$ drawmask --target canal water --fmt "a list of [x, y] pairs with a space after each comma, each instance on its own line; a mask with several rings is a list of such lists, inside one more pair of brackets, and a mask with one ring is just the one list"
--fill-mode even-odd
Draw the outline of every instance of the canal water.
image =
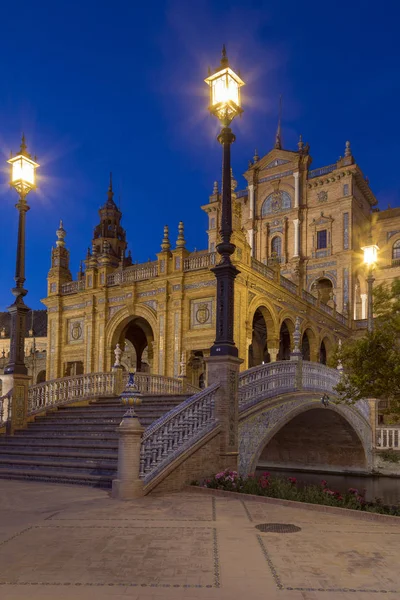
[[365, 496], [367, 501], [373, 501], [377, 498], [382, 499], [385, 504], [400, 504], [400, 478], [377, 476], [366, 476], [334, 474], [327, 472], [323, 473], [309, 472], [301, 472], [290, 470], [276, 470], [272, 468], [263, 467], [256, 469], [256, 475], [259, 476], [266, 471], [271, 473], [271, 476], [277, 476], [285, 478], [291, 477], [295, 477], [299, 485], [319, 485], [322, 480], [326, 481], [329, 488], [335, 491], [345, 492], [350, 488], [355, 488], [359, 490], [366, 490]]

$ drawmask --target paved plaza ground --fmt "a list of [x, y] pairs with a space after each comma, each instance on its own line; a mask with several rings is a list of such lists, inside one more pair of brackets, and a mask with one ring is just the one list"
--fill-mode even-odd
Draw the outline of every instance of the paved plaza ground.
[[[392, 597], [400, 599], [400, 525], [385, 522], [369, 521], [288, 507], [188, 492], [149, 496], [136, 501], [122, 502], [111, 499], [108, 492], [84, 487], [25, 482], [0, 481], [0, 600], [116, 599], [139, 600], [145, 599], [210, 600], [218, 599], [271, 600], [366, 600]], [[301, 529], [294, 533], [261, 533], [255, 526], [262, 523], [292, 524]]]

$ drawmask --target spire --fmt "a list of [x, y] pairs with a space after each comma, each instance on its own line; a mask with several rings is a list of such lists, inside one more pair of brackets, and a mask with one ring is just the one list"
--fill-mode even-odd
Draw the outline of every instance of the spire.
[[352, 153], [350, 145], [350, 141], [346, 141], [345, 147], [345, 151], [344, 156], [347, 157], [351, 157], [352, 155]]
[[20, 148], [20, 154], [25, 156], [28, 157], [30, 156], [27, 151], [27, 148], [26, 141], [24, 133], [23, 132], [22, 136]]
[[64, 240], [66, 236], [66, 232], [64, 228], [63, 227], [63, 223], [61, 219], [60, 220], [59, 227], [56, 232], [57, 237], [56, 246], [59, 247], [65, 247], [65, 242]]
[[222, 55], [220, 64], [222, 68], [225, 68], [229, 66], [229, 61], [227, 56], [225, 44], [223, 44], [222, 51]]
[[255, 154], [254, 152], [253, 160], [254, 164], [258, 162], [259, 161], [259, 157], [257, 149], [255, 149]]
[[281, 127], [282, 107], [282, 95], [280, 96], [279, 109], [279, 114], [277, 130], [275, 140], [275, 149], [282, 149]]
[[214, 195], [218, 194], [219, 190], [218, 183], [218, 181], [214, 181], [213, 188], [213, 195]]
[[185, 242], [184, 233], [184, 224], [181, 220], [178, 225], [178, 237], [176, 243], [176, 248], [185, 248], [186, 240]]
[[169, 229], [167, 225], [165, 226], [164, 227], [164, 235], [161, 246], [162, 251], [170, 251], [170, 247], [169, 233]]
[[303, 152], [304, 146], [302, 135], [300, 133], [298, 144], [297, 143], [298, 148], [298, 152], [301, 153]]
[[105, 206], [107, 208], [113, 208], [117, 209], [117, 207], [115, 203], [113, 198], [114, 196], [112, 184], [112, 172], [110, 172], [110, 178], [107, 196], [107, 200]]

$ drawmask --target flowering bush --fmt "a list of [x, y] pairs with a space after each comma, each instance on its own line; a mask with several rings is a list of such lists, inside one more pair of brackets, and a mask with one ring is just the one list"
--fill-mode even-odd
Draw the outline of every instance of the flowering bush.
[[260, 477], [250, 474], [245, 477], [240, 476], [237, 472], [228, 469], [200, 482], [192, 482], [192, 484], [214, 489], [219, 489], [257, 495], [309, 503], [326, 505], [391, 515], [400, 516], [400, 505], [384, 505], [381, 500], [377, 499], [373, 502], [366, 502], [365, 497], [365, 490], [358, 490], [350, 487], [346, 493], [332, 490], [328, 487], [328, 482], [323, 479], [319, 485], [311, 485], [301, 486], [295, 477], [284, 478], [271, 476], [269, 472], [264, 472]]

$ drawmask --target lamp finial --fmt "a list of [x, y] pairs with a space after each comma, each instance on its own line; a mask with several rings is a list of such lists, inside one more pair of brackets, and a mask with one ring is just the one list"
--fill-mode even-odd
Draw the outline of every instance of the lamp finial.
[[221, 67], [223, 67], [224, 68], [229, 66], [229, 61], [227, 56], [225, 44], [223, 44], [222, 51], [221, 63]]

